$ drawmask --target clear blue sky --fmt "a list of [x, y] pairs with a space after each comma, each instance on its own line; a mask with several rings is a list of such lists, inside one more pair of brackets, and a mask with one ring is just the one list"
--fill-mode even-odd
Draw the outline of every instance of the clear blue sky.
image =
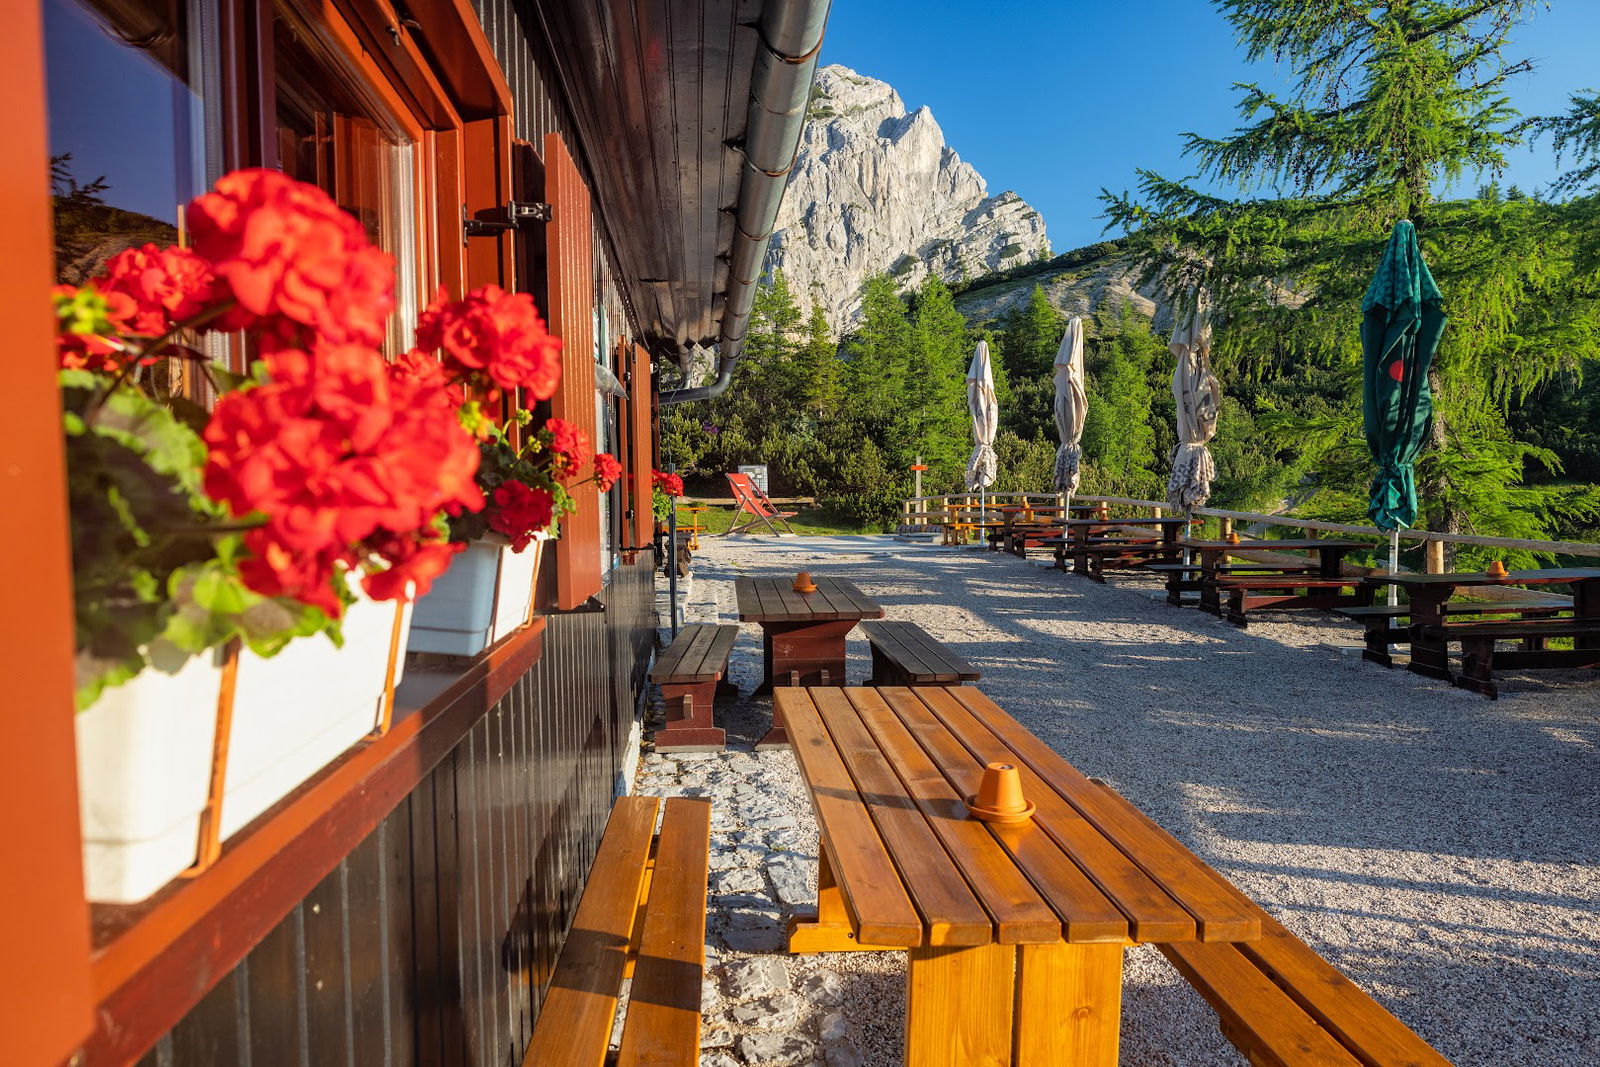
[[[822, 53], [823, 62], [841, 64], [894, 85], [910, 109], [929, 105], [952, 147], [984, 176], [992, 193], [1011, 188], [1042, 213], [1057, 253], [1101, 239], [1100, 188], [1132, 189], [1140, 166], [1175, 178], [1192, 174], [1192, 165], [1180, 155], [1184, 131], [1218, 136], [1236, 127], [1234, 82], [1281, 84], [1287, 72], [1268, 64], [1247, 65], [1226, 21], [1207, 0], [1144, 0], [1127, 4], [1094, 0], [995, 0], [980, 5], [949, 0], [835, 0]], [[1511, 83], [1512, 103], [1527, 115], [1563, 112], [1570, 91], [1600, 86], [1600, 0], [1556, 0], [1520, 29], [1508, 55], [1533, 57], [1537, 69]], [[1557, 171], [1547, 142], [1516, 152], [1501, 182], [1530, 189], [1547, 184]]]

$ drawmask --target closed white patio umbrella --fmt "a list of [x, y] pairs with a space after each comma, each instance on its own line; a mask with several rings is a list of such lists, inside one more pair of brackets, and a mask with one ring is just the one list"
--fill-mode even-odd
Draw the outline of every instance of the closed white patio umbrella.
[[1203, 505], [1209, 497], [1211, 483], [1216, 475], [1215, 463], [1206, 444], [1215, 436], [1221, 397], [1219, 385], [1209, 366], [1211, 330], [1198, 304], [1184, 323], [1174, 331], [1169, 348], [1177, 360], [1171, 387], [1176, 405], [1176, 425], [1178, 442], [1173, 453], [1166, 499], [1175, 507], [1184, 509], [1186, 516], [1193, 507]]
[[972, 422], [974, 449], [966, 469], [965, 483], [968, 491], [977, 490], [980, 494], [980, 521], [985, 507], [983, 491], [997, 480], [997, 456], [993, 447], [998, 427], [998, 408], [988, 345], [986, 341], [979, 341], [966, 377], [966, 391]]
[[1054, 361], [1054, 416], [1060, 442], [1055, 461], [1054, 484], [1064, 509], [1069, 503], [1071, 495], [1080, 485], [1081, 441], [1088, 407], [1083, 360], [1084, 331], [1082, 316], [1073, 316], [1069, 321]]

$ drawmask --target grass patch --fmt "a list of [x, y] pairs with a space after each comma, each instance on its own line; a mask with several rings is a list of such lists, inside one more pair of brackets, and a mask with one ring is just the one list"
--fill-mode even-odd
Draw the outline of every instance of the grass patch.
[[[787, 522], [796, 533], [806, 535], [852, 535], [878, 532], [851, 522], [824, 508], [804, 505], [794, 506], [780, 505], [780, 510], [794, 510], [798, 514]], [[732, 507], [708, 505], [705, 511], [700, 513], [699, 518], [706, 527], [705, 535], [725, 534], [733, 522], [737, 510]], [[684, 505], [679, 505], [677, 519], [680, 529], [689, 524], [693, 518]], [[759, 522], [748, 532], [771, 536], [767, 526]], [[782, 524], [774, 521], [774, 525], [783, 530]]]

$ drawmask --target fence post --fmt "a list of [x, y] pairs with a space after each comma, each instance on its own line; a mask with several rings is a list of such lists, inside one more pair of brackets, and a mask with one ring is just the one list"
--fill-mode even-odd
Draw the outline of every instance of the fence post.
[[1430, 539], [1425, 542], [1425, 569], [1427, 573], [1434, 574], [1444, 573], [1444, 541]]
[[1219, 517], [1220, 540], [1227, 540], [1233, 531], [1233, 521], [1231, 517]]

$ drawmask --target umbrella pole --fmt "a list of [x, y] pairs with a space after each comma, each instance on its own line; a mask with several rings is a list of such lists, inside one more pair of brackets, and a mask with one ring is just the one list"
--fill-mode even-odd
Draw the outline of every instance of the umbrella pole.
[[[1398, 573], [1399, 565], [1399, 527], [1390, 531], [1389, 571], [1391, 575]], [[1391, 607], [1398, 604], [1398, 587], [1391, 583], [1388, 587], [1388, 603]]]
[[1186, 504], [1184, 508], [1184, 525], [1181, 531], [1181, 538], [1184, 543], [1181, 562], [1185, 566], [1191, 565], [1192, 559], [1191, 549], [1188, 544], [1190, 537], [1193, 505]]

